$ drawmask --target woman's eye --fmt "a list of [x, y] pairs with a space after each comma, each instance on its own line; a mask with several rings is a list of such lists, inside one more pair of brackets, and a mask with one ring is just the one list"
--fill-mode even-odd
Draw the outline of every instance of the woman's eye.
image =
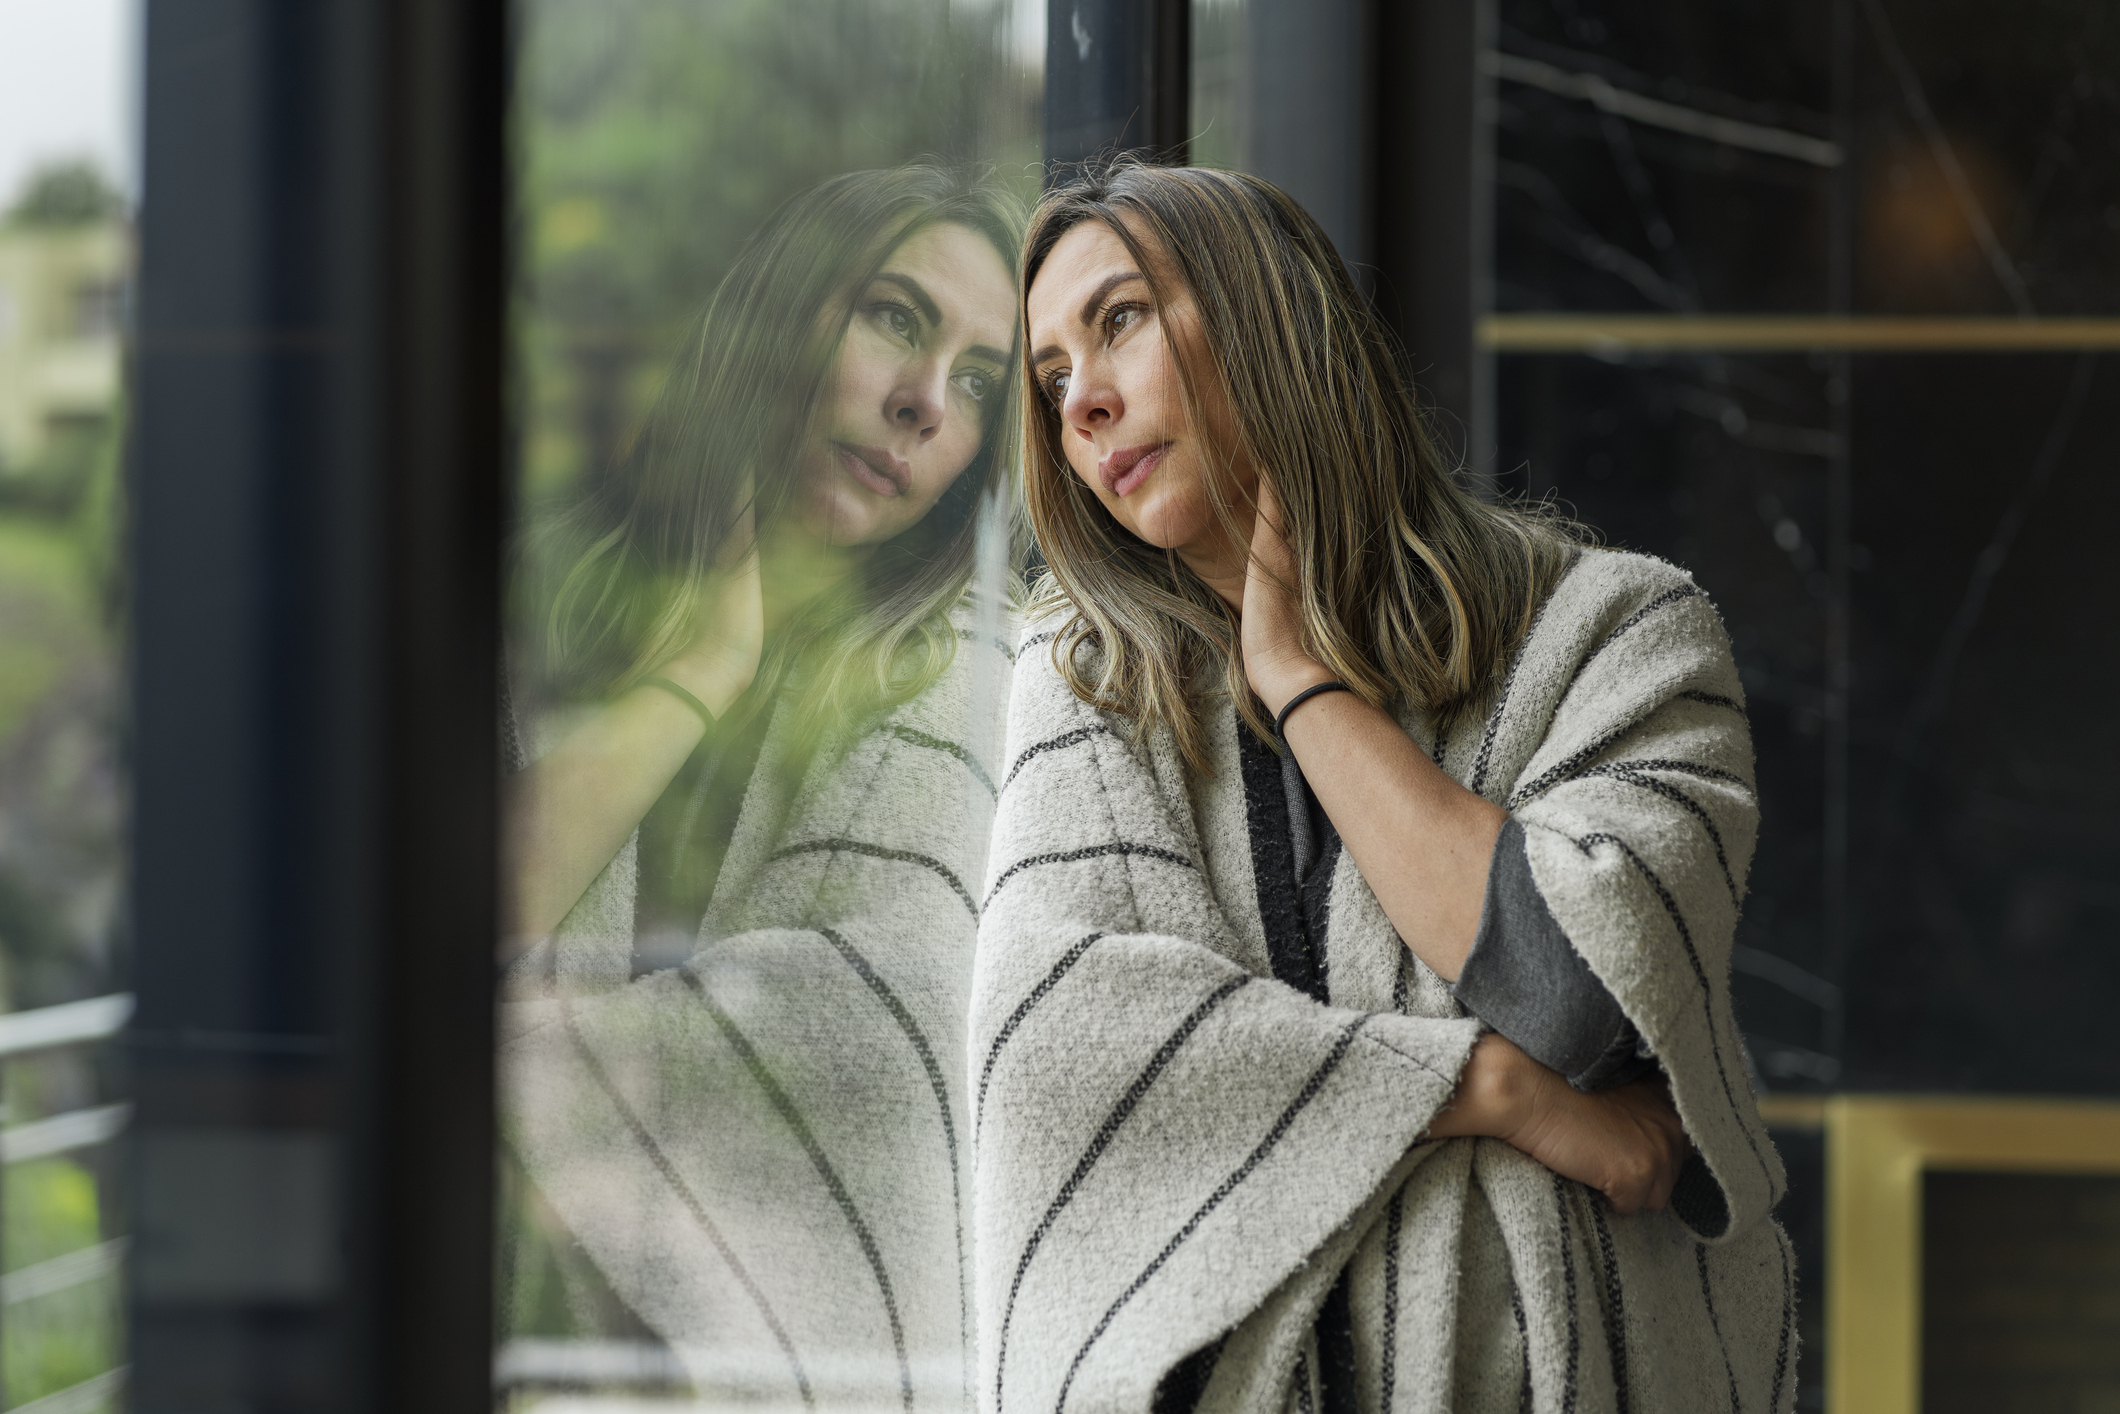
[[1115, 336], [1133, 326], [1141, 316], [1141, 310], [1131, 307], [1123, 307], [1114, 311], [1110, 317], [1110, 333]]
[[994, 380], [987, 374], [974, 370], [970, 370], [958, 375], [957, 382], [973, 400], [983, 402], [992, 390]]
[[877, 316], [887, 330], [899, 337], [910, 339], [917, 330], [917, 321], [912, 311], [896, 304], [886, 304], [879, 307]]
[[1046, 393], [1051, 401], [1057, 405], [1065, 401], [1070, 381], [1070, 374], [1063, 370], [1049, 374], [1044, 381]]

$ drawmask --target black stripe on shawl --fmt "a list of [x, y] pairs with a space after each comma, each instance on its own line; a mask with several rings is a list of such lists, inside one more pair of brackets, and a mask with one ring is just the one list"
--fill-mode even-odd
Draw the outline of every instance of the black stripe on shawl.
[[1356, 1361], [1351, 1296], [1351, 1264], [1343, 1268], [1325, 1299], [1313, 1324], [1313, 1333], [1318, 1349], [1318, 1371], [1321, 1402], [1325, 1414], [1359, 1414]]
[[998, 879], [986, 898], [985, 906], [990, 907], [994, 899], [1008, 882], [1023, 870], [1052, 864], [1075, 862], [1097, 857], [1142, 855], [1188, 868], [1196, 867], [1192, 861], [1171, 851], [1152, 845], [1127, 842], [1126, 841], [1030, 856], [1010, 866]]
[[1319, 856], [1301, 890], [1300, 903], [1308, 948], [1314, 960], [1320, 989], [1319, 1000], [1328, 1000], [1329, 989], [1330, 923], [1330, 896], [1333, 883], [1342, 855], [1342, 839], [1328, 819], [1326, 837], [1321, 843]]
[[1104, 936], [1101, 931], [1087, 935], [1072, 945], [1014, 1010], [996, 1034], [981, 1069], [973, 1120], [973, 1130], [976, 1135], [982, 1119], [989, 1079], [1002, 1050], [1027, 1015], [1072, 968], [1090, 946]]
[[1573, 1414], [1578, 1396], [1580, 1340], [1578, 1321], [1577, 1283], [1566, 1179], [1555, 1173], [1552, 1178], [1559, 1233], [1559, 1252], [1564, 1272], [1564, 1301], [1567, 1314], [1567, 1335], [1563, 1393], [1561, 1403], [1562, 1414]]
[[995, 1409], [1002, 1409], [1007, 1345], [1016, 1301], [1028, 1270], [1044, 1239], [1136, 1107], [1190, 1036], [1228, 997], [1255, 979], [1246, 974], [1225, 981], [1196, 1006], [1164, 1041], [1114, 1105], [1034, 1229], [1020, 1255], [1010, 1287], [996, 1345]]
[[894, 723], [883, 727], [884, 732], [912, 745], [944, 753], [959, 760], [987, 791], [991, 797], [999, 795], [996, 786], [968, 749], [953, 742], [920, 731], [914, 728]]
[[1520, 1384], [1517, 1404], [1518, 1414], [1532, 1414], [1532, 1389], [1528, 1327], [1521, 1299], [1521, 1293], [1512, 1267], [1510, 1274], [1510, 1302], [1519, 1340], [1520, 1364]]
[[1047, 631], [1031, 635], [1021, 640], [1018, 646], [1019, 653], [1038, 645], [1054, 641], [1059, 635], [1058, 631]]
[[887, 861], [912, 864], [930, 870], [942, 879], [959, 898], [975, 921], [979, 915], [979, 908], [955, 873], [941, 862], [930, 856], [911, 851], [890, 848], [847, 838], [835, 838], [795, 844], [776, 851], [767, 862], [777, 862], [805, 854], [844, 852]]
[[1714, 1304], [1705, 1245], [1696, 1243], [1695, 1250], [1701, 1288], [1708, 1318], [1717, 1340], [1729, 1383], [1730, 1407], [1733, 1414], [1741, 1414], [1741, 1405], [1738, 1387]]
[[561, 1011], [570, 1039], [599, 1089], [603, 1091], [635, 1140], [702, 1230], [753, 1303], [787, 1361], [805, 1409], [815, 1409], [815, 1397], [793, 1343], [766, 1296], [707, 1213], [703, 1203], [682, 1178], [675, 1165], [622, 1094], [580, 1032], [571, 1001], [562, 996]]
[[1230, 1337], [1225, 1334], [1183, 1358], [1160, 1379], [1152, 1401], [1151, 1414], [1195, 1414]]
[[1236, 726], [1257, 903], [1260, 912], [1273, 976], [1322, 1003], [1327, 1000], [1325, 968], [1306, 927], [1295, 877], [1292, 829], [1280, 758], [1239, 719]]
[[1316, 1414], [1311, 1385], [1311, 1375], [1307, 1351], [1299, 1352], [1293, 1374], [1296, 1398], [1299, 1414]]
[[[1576, 767], [1600, 754], [1636, 724], [1629, 722], [1608, 732], [1512, 794], [1508, 806], [1513, 810], [1557, 781], [1566, 778]], [[1696, 586], [1687, 585], [1664, 591], [1620, 624], [1580, 661], [1561, 695], [1564, 700], [1589, 664], [1612, 643], [1655, 611], [1674, 603], [1704, 596]]]
[[913, 1406], [913, 1392], [905, 1334], [895, 1295], [878, 1244], [851, 1195], [792, 1100], [742, 1030], [709, 996], [702, 982], [689, 965], [676, 970], [687, 986], [692, 990], [744, 1064], [766, 1099], [789, 1127], [846, 1220], [864, 1254], [876, 1282], [889, 1325], [900, 1370], [902, 1402], [908, 1412]]
[[1574, 843], [1587, 856], [1596, 845], [1608, 843], [1617, 846], [1653, 889], [1673, 923], [1699, 987], [1711, 1050], [1727, 1103], [1738, 1116], [1738, 1125], [1769, 1183], [1770, 1197], [1779, 1202], [1771, 1168], [1742, 1118], [1721, 1052], [1714, 1018], [1712, 989], [1685, 920], [1674, 898], [1655, 873], [1625, 841], [1608, 833], [1595, 833], [1578, 838]]
[[[1550, 591], [1534, 613], [1531, 624], [1510, 663], [1499, 696], [1487, 722], [1468, 787], [1475, 794], [1481, 794], [1490, 760], [1492, 748], [1510, 700], [1510, 695], [1518, 670], [1542, 624], [1546, 610], [1556, 595]], [[1580, 553], [1576, 547], [1569, 546], [1566, 562], [1555, 584], [1555, 592], [1580, 561]], [[1440, 766], [1441, 751], [1439, 742], [1437, 757]]]
[[1510, 700], [1515, 678], [1536, 627], [1535, 621], [1532, 633], [1527, 633], [1524, 644], [1520, 646], [1505, 675], [1501, 690], [1487, 722], [1467, 787], [1475, 794], [1481, 794], [1489, 766], [1493, 746]]
[[[1630, 722], [1614, 728], [1515, 791], [1508, 800], [1508, 808], [1514, 810], [1554, 785], [1581, 778], [1600, 768], [1581, 769], [1585, 763], [1594, 760], [1620, 738], [1633, 730], [1638, 723]], [[1677, 772], [1737, 786], [1749, 793], [1756, 793], [1756, 787], [1741, 776], [1710, 766], [1666, 758], [1640, 758], [1606, 764], [1611, 767]]]
[[924, 1031], [887, 982], [878, 974], [862, 953], [835, 930], [820, 927], [818, 931], [837, 951], [887, 1009], [915, 1051], [925, 1071], [940, 1114], [949, 1159], [954, 1208], [959, 1217], [956, 1226], [959, 1274], [961, 1335], [968, 1351], [972, 1341], [963, 1225], [964, 1208], [959, 1170], [958, 1146], [947, 1083]]
[[[1309, 876], [1298, 884], [1293, 846], [1293, 825], [1283, 760], [1239, 718], [1235, 723], [1246, 798], [1247, 822], [1257, 899], [1274, 977], [1323, 1003], [1330, 1002], [1325, 942], [1329, 919], [1329, 890], [1333, 869], [1327, 863], [1328, 853], [1336, 857], [1340, 839], [1330, 828]], [[1312, 1329], [1318, 1352], [1318, 1383], [1325, 1414], [1357, 1414], [1353, 1323], [1348, 1271], [1343, 1268], [1314, 1318]]]
[[1138, 1294], [1221, 1203], [1227, 1199], [1271, 1153], [1300, 1114], [1316, 1096], [1339, 1065], [1367, 1020], [1366, 1015], [1342, 1030], [1333, 1047], [1250, 1154], [1232, 1171], [1103, 1314], [1070, 1363], [1055, 1405], [1055, 1414], [1063, 1414], [1073, 1379], [1094, 1346], [1134, 1295]]
[[1599, 1203], [1592, 1201], [1588, 1206], [1596, 1230], [1600, 1271], [1604, 1287], [1603, 1311], [1606, 1337], [1615, 1390], [1615, 1414], [1627, 1414], [1631, 1407], [1631, 1392], [1628, 1375], [1628, 1353], [1626, 1320], [1621, 1279], [1614, 1245], [1609, 1228]]
[[1733, 904], [1740, 902], [1720, 832], [1704, 808], [1690, 796], [1665, 782], [1618, 765], [1594, 767], [1582, 774], [1584, 779], [1600, 777], [1612, 779], [1658, 794], [1678, 805], [1696, 818], [1709, 836]]
[[1783, 1292], [1783, 1315], [1768, 1414], [1779, 1414], [1788, 1366], [1795, 1311], [1792, 1264], [1789, 1239], [1778, 1223], [1773, 1225], [1781, 1260]]
[[1079, 744], [1100, 733], [1109, 733], [1109, 729], [1101, 724], [1093, 724], [1073, 729], [1036, 743], [1024, 749], [1012, 764], [1001, 785], [1004, 791], [1030, 760], [1041, 754]]
[[1011, 649], [1005, 641], [998, 637], [980, 635], [976, 630], [960, 628], [956, 631], [959, 640], [966, 642], [978, 642], [991, 646], [1001, 653], [1013, 665], [1017, 659], [1017, 652]]
[[1613, 769], [1663, 771], [1689, 775], [1702, 779], [1735, 786], [1749, 793], [1757, 793], [1754, 783], [1737, 774], [1703, 764], [1668, 758], [1636, 758], [1606, 764]]
[[1392, 1414], [1396, 1380], [1396, 1341], [1399, 1306], [1400, 1245], [1402, 1233], [1406, 1186], [1412, 1181], [1409, 1177], [1396, 1191], [1387, 1210], [1382, 1305], [1379, 1414]]
[[1745, 710], [1742, 704], [1732, 698], [1725, 695], [1696, 690], [1685, 690], [1676, 695], [1682, 698], [1708, 705], [1726, 708], [1743, 715]]
[[1703, 591], [1689, 582], [1664, 591], [1651, 599], [1613, 629], [1578, 662], [1562, 695], [1563, 699], [1594, 660], [1621, 637], [1656, 612], [1673, 604], [1692, 598], [1705, 598]]

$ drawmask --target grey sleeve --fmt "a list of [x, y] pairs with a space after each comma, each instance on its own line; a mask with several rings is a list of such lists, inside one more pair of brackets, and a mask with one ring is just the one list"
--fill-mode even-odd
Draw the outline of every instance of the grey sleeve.
[[1521, 824], [1512, 819], [1505, 824], [1495, 845], [1478, 932], [1453, 992], [1471, 1013], [1543, 1064], [1565, 1076], [1574, 1088], [1585, 1091], [1611, 1087], [1638, 1078], [1653, 1068], [1655, 1061], [1641, 1054], [1639, 1033], [1557, 924], [1532, 878]]

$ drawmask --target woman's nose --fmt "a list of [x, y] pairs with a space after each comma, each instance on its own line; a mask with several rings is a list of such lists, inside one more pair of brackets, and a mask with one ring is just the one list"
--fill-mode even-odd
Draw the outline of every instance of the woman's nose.
[[886, 415], [900, 430], [913, 431], [923, 443], [938, 433], [947, 405], [947, 368], [938, 362], [922, 361], [908, 366], [897, 386], [893, 388], [886, 409]]
[[1091, 436], [1096, 429], [1118, 418], [1123, 411], [1123, 402], [1111, 380], [1095, 367], [1083, 367], [1073, 373], [1062, 407], [1064, 419], [1085, 437]]

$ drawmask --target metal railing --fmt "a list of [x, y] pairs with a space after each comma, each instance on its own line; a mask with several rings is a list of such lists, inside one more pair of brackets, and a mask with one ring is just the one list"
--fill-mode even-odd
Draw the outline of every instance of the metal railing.
[[[123, 993], [0, 1016], [0, 1075], [9, 1061], [63, 1047], [109, 1040], [122, 1030], [134, 1011], [134, 996]], [[108, 1142], [123, 1132], [131, 1118], [131, 1105], [120, 1103], [77, 1109], [0, 1129], [0, 1166], [53, 1157]], [[4, 1248], [0, 1248], [0, 1337], [4, 1337], [8, 1314], [25, 1302], [67, 1291], [116, 1273], [122, 1265], [128, 1239], [118, 1237], [10, 1272], [4, 1271]], [[13, 1414], [86, 1414], [121, 1397], [127, 1371], [123, 1364], [79, 1383], [13, 1407]], [[0, 1408], [6, 1408], [5, 1371], [0, 1369]]]

